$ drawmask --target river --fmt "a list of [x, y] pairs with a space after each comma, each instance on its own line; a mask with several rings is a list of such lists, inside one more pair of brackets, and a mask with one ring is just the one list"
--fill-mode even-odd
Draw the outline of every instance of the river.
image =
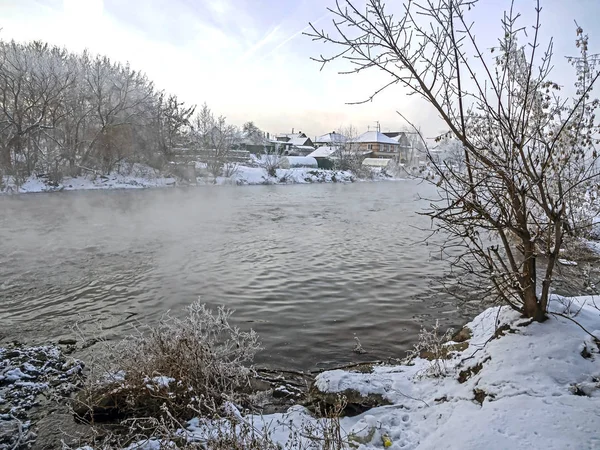
[[[7, 338], [41, 342], [72, 336], [75, 323], [85, 332], [115, 339], [129, 333], [135, 324], [154, 323], [168, 309], [176, 314], [199, 297], [211, 307], [222, 304], [235, 309], [234, 323], [258, 331], [264, 348], [257, 356], [258, 364], [284, 368], [312, 369], [355, 361], [405, 356], [422, 326], [431, 326], [438, 317], [444, 327], [462, 325], [471, 313], [441, 291], [439, 280], [448, 271], [447, 262], [440, 260], [435, 246], [423, 244], [430, 220], [417, 214], [428, 205], [420, 196], [433, 193], [431, 188], [413, 181], [371, 183], [174, 189], [57, 193], [0, 197], [0, 330]], [[354, 354], [355, 337], [359, 338], [366, 354]]]

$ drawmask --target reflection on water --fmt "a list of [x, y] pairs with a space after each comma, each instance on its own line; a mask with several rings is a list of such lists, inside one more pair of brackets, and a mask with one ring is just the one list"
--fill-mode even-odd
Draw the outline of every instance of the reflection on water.
[[[245, 328], [253, 327], [260, 335], [265, 349], [258, 357], [259, 363], [282, 367], [311, 368], [363, 359], [368, 360], [404, 356], [422, 324], [429, 325], [440, 316], [449, 327], [465, 322], [465, 314], [435, 287], [434, 279], [443, 276], [445, 265], [434, 253], [434, 247], [422, 245], [429, 221], [416, 213], [427, 205], [417, 199], [426, 187], [408, 181], [343, 185], [225, 187], [172, 190], [96, 192], [0, 197], [0, 326], [12, 336], [38, 340], [73, 335], [69, 327], [76, 321], [85, 325], [98, 320], [106, 337], [117, 337], [129, 332], [134, 324], [152, 322], [169, 309], [177, 312], [199, 297], [209, 305], [224, 304], [236, 310], [235, 321]], [[358, 336], [368, 354], [353, 354], [354, 336]]]

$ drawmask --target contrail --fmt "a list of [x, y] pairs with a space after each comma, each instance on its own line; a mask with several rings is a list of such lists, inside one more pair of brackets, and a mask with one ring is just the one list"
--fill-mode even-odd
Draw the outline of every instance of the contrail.
[[[290, 36], [266, 54], [261, 59], [265, 59], [292, 40], [296, 38], [299, 35], [311, 29], [311, 25], [307, 25], [307, 26], [300, 30], [296, 32]], [[327, 13], [322, 16], [312, 23], [315, 25], [324, 19], [328, 17], [332, 13]]]
[[240, 61], [245, 61], [249, 59], [253, 54], [270, 41], [277, 32], [281, 26], [281, 24], [275, 26], [272, 31], [267, 34], [263, 39], [258, 42], [243, 55], [240, 59]]

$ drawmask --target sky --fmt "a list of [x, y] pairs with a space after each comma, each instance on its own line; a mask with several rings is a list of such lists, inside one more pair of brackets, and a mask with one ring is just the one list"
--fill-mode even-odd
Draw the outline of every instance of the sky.
[[[358, 75], [341, 75], [337, 73], [348, 65], [335, 64], [320, 71], [320, 65], [309, 58], [334, 52], [335, 48], [315, 42], [302, 34], [311, 22], [327, 30], [331, 28], [332, 17], [325, 8], [335, 5], [335, 0], [0, 0], [0, 39], [26, 41], [37, 39], [63, 46], [73, 51], [89, 50], [122, 62], [129, 62], [133, 68], [145, 72], [158, 88], [177, 95], [189, 105], [207, 103], [215, 113], [224, 115], [231, 123], [240, 126], [247, 121], [254, 121], [262, 130], [272, 133], [303, 131], [311, 138], [352, 124], [360, 131], [374, 128], [379, 121], [382, 131], [400, 130], [407, 125], [396, 111], [406, 116], [430, 137], [445, 131], [444, 125], [428, 105], [399, 87], [392, 87], [364, 105], [347, 104], [366, 99], [388, 80], [384, 74], [368, 71]], [[583, 27], [591, 39], [590, 51], [600, 52], [600, 0], [542, 0], [542, 38], [554, 37], [556, 69], [553, 78], [559, 81], [571, 74], [563, 56], [574, 54], [574, 20]], [[502, 12], [510, 6], [510, 0], [481, 0], [468, 17], [474, 22], [474, 30], [483, 46], [492, 46], [499, 34]], [[534, 15], [535, 0], [515, 0], [516, 8], [523, 13], [522, 25], [531, 25]], [[396, 9], [402, 0], [387, 0]]]

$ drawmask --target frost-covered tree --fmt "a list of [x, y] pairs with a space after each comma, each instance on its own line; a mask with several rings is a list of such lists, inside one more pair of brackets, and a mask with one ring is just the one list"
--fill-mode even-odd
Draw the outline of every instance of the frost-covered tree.
[[554, 270], [565, 234], [578, 227], [570, 221], [574, 198], [581, 197], [589, 180], [598, 180], [596, 172], [598, 128], [595, 114], [599, 101], [592, 97], [592, 89], [600, 75], [595, 65], [596, 58], [588, 53], [588, 38], [578, 26], [576, 43], [582, 54], [574, 59], [576, 80], [574, 95], [562, 95], [561, 87], [550, 78], [552, 66], [552, 42], [542, 49], [539, 35], [541, 7], [537, 1], [535, 22], [531, 28], [523, 27], [512, 4], [502, 19], [502, 34], [496, 46], [485, 48], [477, 42], [468, 12], [479, 5], [476, 0], [418, 0], [406, 2], [397, 16], [380, 0], [353, 1], [339, 0], [330, 11], [334, 16], [333, 28], [329, 33], [312, 28], [313, 39], [334, 45], [339, 51], [332, 56], [315, 58], [323, 64], [339, 58], [350, 63], [349, 73], [380, 69], [390, 80], [368, 100], [392, 85], [399, 85], [428, 102], [447, 126], [448, 132], [439, 138], [453, 137], [461, 143], [464, 153], [464, 172], [440, 163], [428, 152], [428, 157], [436, 173], [441, 200], [432, 201], [429, 215], [448, 238], [444, 248], [455, 257], [454, 264], [487, 281], [477, 280], [476, 286], [492, 286], [491, 293], [528, 317], [541, 321], [545, 319]]
[[338, 170], [347, 170], [359, 175], [363, 174], [362, 163], [364, 159], [364, 155], [360, 148], [360, 144], [356, 141], [359, 134], [357, 128], [351, 124], [340, 129], [340, 133], [344, 138], [343, 142], [337, 143], [338, 148], [334, 154], [335, 156], [335, 165]]
[[186, 136], [188, 120], [194, 109], [187, 107], [175, 97], [157, 91], [144, 74], [104, 57], [93, 57], [87, 53], [73, 54], [64, 49], [39, 42], [23, 43], [0, 41], [0, 167], [13, 176], [27, 176], [34, 172], [50, 174], [56, 180], [64, 173], [75, 175], [82, 171], [110, 171], [122, 160], [126, 158], [131, 161], [151, 162], [169, 157], [172, 148]]
[[237, 166], [232, 159], [232, 150], [239, 142], [239, 130], [234, 126], [226, 123], [226, 119], [223, 115], [216, 118], [206, 103], [203, 105], [193, 121], [193, 128], [192, 132], [194, 144], [207, 165], [208, 170], [215, 180], [220, 176], [231, 176], [235, 171]]

